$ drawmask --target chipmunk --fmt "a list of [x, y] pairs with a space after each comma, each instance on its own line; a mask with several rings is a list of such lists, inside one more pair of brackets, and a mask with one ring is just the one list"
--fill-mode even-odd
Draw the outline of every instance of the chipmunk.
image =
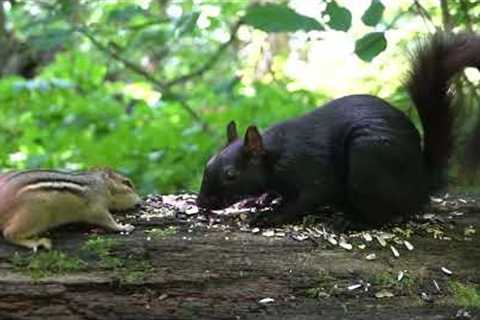
[[35, 170], [16, 172], [10, 172], [0, 176], [0, 227], [6, 240], [12, 243], [30, 248], [36, 251], [40, 246], [50, 250], [52, 246], [51, 240], [44, 237], [37, 239], [37, 235], [52, 228], [69, 223], [83, 222], [101, 226], [111, 230], [130, 232], [135, 227], [116, 223], [109, 210], [123, 210], [131, 208], [142, 201], [138, 194], [137, 194], [131, 181], [123, 176], [108, 169], [95, 169], [89, 171], [72, 173], [52, 170]]

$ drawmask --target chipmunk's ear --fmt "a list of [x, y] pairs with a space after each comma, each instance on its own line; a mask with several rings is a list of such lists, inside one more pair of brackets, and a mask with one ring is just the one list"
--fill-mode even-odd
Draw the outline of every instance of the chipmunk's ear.
[[244, 140], [244, 145], [243, 147], [246, 154], [252, 156], [260, 156], [264, 154], [265, 152], [263, 141], [262, 137], [256, 126], [252, 125], [247, 128]]
[[227, 138], [227, 146], [233, 142], [234, 141], [238, 139], [238, 135], [236, 123], [234, 121], [230, 121], [226, 128]]

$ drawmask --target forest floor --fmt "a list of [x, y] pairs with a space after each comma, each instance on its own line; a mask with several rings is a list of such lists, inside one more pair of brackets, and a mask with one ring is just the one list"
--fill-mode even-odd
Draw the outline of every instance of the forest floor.
[[55, 250], [33, 253], [0, 241], [0, 319], [328, 319], [480, 319], [480, 201], [464, 196], [433, 199], [431, 208], [423, 215], [409, 222], [376, 230], [344, 234], [335, 233], [312, 220], [301, 225], [269, 230], [248, 229], [240, 221], [223, 215], [209, 222], [188, 204], [193, 200], [186, 195], [180, 209], [166, 203], [174, 197], [150, 196], [143, 208], [118, 218], [137, 227], [131, 234], [111, 234], [95, 228], [70, 226], [51, 232]]

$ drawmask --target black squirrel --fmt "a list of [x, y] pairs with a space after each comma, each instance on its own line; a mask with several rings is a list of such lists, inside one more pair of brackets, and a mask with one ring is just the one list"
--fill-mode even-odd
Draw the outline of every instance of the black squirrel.
[[420, 117], [423, 128], [423, 151], [420, 135], [406, 115], [378, 97], [367, 95], [351, 95], [334, 100], [315, 110], [302, 116], [279, 123], [269, 128], [261, 135], [254, 125], [249, 126], [243, 139], [239, 139], [235, 123], [231, 122], [227, 128], [228, 144], [209, 160], [206, 166], [197, 202], [200, 207], [211, 209], [223, 208], [248, 196], [257, 196], [266, 192], [273, 192], [282, 196], [282, 202], [275, 212], [258, 214], [251, 220], [251, 224], [260, 226], [277, 225], [291, 222], [323, 205], [332, 205], [342, 208], [355, 220], [363, 224], [378, 226], [392, 220], [418, 212], [427, 201], [431, 192], [445, 183], [445, 173], [452, 147], [452, 127], [451, 96], [449, 86], [451, 78], [467, 66], [480, 67], [480, 37], [473, 34], [453, 34], [437, 33], [419, 46], [411, 59], [411, 67], [406, 86]]

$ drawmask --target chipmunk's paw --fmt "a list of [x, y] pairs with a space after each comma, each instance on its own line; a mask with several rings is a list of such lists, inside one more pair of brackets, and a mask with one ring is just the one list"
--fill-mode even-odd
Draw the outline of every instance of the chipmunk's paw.
[[136, 228], [133, 225], [129, 224], [123, 224], [121, 226], [121, 230], [119, 230], [125, 232], [129, 233], [131, 232]]
[[46, 238], [42, 238], [32, 241], [31, 247], [34, 253], [38, 251], [38, 248], [42, 247], [47, 250], [51, 250], [52, 248], [52, 242], [50, 239]]

